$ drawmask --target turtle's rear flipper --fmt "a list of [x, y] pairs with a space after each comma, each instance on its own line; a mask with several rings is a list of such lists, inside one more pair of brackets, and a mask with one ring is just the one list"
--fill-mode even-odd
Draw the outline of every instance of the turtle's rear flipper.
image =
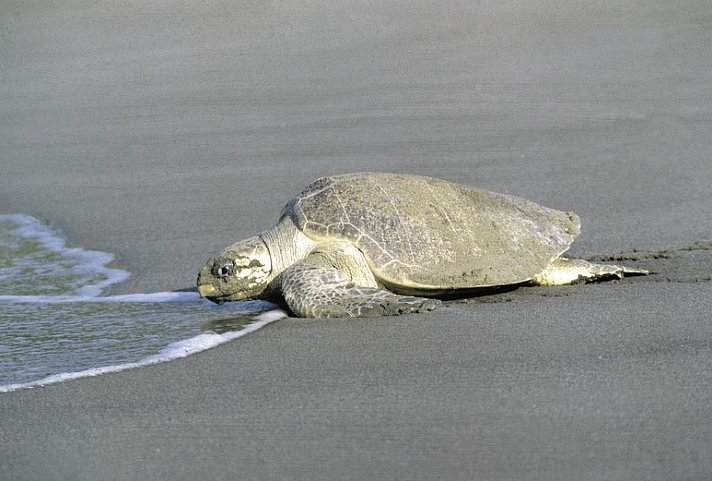
[[556, 258], [550, 262], [544, 270], [532, 278], [532, 283], [544, 286], [551, 286], [573, 284], [579, 282], [589, 282], [602, 281], [614, 279], [620, 279], [625, 276], [642, 275], [648, 275], [649, 271], [645, 270], [615, 265], [601, 264], [592, 263], [584, 260], [578, 259]]
[[365, 287], [354, 284], [345, 274], [335, 267], [326, 264], [321, 256], [310, 256], [305, 259], [292, 265], [282, 273], [282, 293], [289, 307], [296, 316], [319, 318], [342, 317], [373, 317], [395, 315], [431, 310], [437, 307], [441, 300], [399, 295], [373, 287]]
[[625, 266], [620, 266], [625, 277], [626, 276], [642, 276], [649, 275], [651, 271], [643, 269], [632, 268]]

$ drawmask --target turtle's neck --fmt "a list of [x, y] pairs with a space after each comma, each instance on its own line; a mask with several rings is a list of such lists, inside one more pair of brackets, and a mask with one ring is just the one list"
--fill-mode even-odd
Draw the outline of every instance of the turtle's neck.
[[287, 268], [296, 262], [306, 257], [314, 248], [316, 243], [304, 235], [294, 224], [289, 216], [284, 216], [276, 226], [263, 232], [259, 236], [269, 249], [272, 265], [272, 279], [276, 278]]

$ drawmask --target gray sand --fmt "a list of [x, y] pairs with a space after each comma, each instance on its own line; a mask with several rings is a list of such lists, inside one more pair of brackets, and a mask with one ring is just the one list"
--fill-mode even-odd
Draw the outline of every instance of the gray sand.
[[81, 246], [114, 252], [135, 276], [115, 293], [190, 288], [204, 259], [225, 245], [273, 225], [283, 203], [316, 176], [352, 171], [379, 170], [425, 174], [526, 197], [544, 205], [579, 212], [585, 226], [571, 253], [583, 257], [631, 254], [628, 263], [660, 272], [655, 276], [606, 284], [550, 289], [524, 289], [498, 297], [449, 304], [427, 315], [352, 321], [283, 320], [238, 341], [187, 359], [133, 371], [0, 395], [0, 479], [394, 479], [691, 480], [712, 479], [712, 249], [712, 215], [712, 36], [708, 2], [490, 2], [474, 8], [470, 2], [299, 2], [297, 7], [260, 2], [177, 4], [76, 2], [3, 2], [0, 12], [0, 212], [21, 212], [50, 218]]

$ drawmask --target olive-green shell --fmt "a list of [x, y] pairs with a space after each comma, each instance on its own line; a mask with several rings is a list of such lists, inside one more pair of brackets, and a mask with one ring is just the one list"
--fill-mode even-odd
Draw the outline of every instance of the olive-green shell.
[[418, 290], [450, 290], [502, 285], [524, 282], [542, 271], [549, 261], [565, 251], [579, 233], [580, 221], [576, 214], [547, 208], [522, 198], [480, 190], [438, 179], [410, 175], [375, 173], [357, 173], [317, 179], [286, 205], [284, 215], [290, 215], [296, 226], [312, 239], [319, 241], [343, 240], [353, 243], [364, 253], [376, 277], [387, 286]]

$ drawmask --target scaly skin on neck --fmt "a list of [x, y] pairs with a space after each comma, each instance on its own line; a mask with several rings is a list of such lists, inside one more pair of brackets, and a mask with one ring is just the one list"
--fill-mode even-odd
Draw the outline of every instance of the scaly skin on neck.
[[283, 271], [296, 262], [306, 257], [315, 247], [316, 243], [307, 237], [300, 231], [296, 227], [289, 216], [284, 216], [275, 227], [269, 229], [263, 232], [258, 235], [266, 245], [270, 254], [272, 265], [272, 269], [269, 280], [269, 286], [265, 293], [270, 293], [279, 292], [281, 284], [281, 275]]

